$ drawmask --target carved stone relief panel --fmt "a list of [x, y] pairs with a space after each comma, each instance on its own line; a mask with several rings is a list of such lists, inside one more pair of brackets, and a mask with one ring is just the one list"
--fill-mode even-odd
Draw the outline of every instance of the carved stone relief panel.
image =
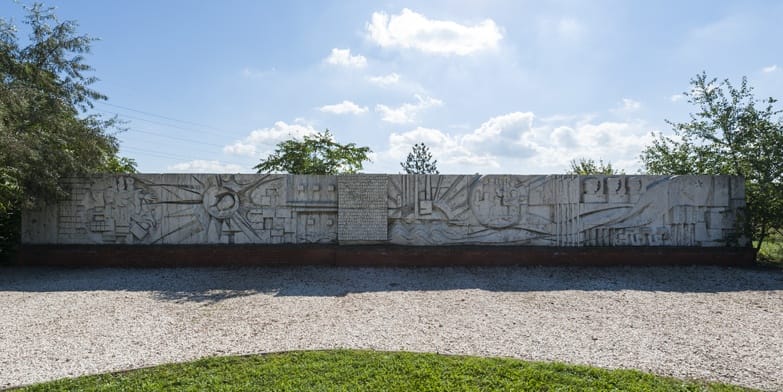
[[[475, 176], [400, 175], [390, 176], [389, 199], [389, 241], [393, 243], [419, 245], [468, 244], [506, 244], [570, 246], [721, 246], [736, 231], [735, 223], [736, 207], [729, 207], [732, 192], [731, 177], [689, 176], [672, 177], [658, 176]], [[429, 210], [429, 206], [448, 206], [449, 215], [439, 213], [439, 208]], [[440, 195], [436, 190], [445, 189]]]
[[630, 245], [647, 246], [724, 246], [737, 229], [734, 218], [738, 210], [730, 206], [731, 182], [728, 176], [676, 176], [672, 177], [630, 176], [626, 179], [629, 196], [628, 203], [618, 202], [607, 202], [605, 210], [590, 204], [590, 218], [583, 219], [585, 234], [584, 246], [626, 246]]
[[[497, 175], [372, 175], [312, 176], [244, 174], [143, 174], [92, 176], [65, 180], [71, 194], [56, 204], [24, 212], [22, 238], [25, 243], [92, 244], [179, 244], [387, 243], [413, 245], [482, 244], [556, 246], [724, 246], [738, 238], [738, 216], [745, 207], [743, 179], [729, 176], [584, 176], [562, 175], [538, 176]], [[736, 244], [747, 242], [742, 237]]]
[[[554, 240], [552, 233], [553, 225], [550, 206], [544, 204], [544, 199], [554, 199], [553, 194], [545, 195], [546, 176], [489, 176], [431, 175], [390, 175], [389, 190], [389, 242], [400, 244], [427, 245], [454, 244], [524, 244], [551, 245]], [[549, 187], [549, 194], [555, 188]]]
[[43, 230], [32, 227], [56, 227], [56, 233], [44, 235], [53, 243], [134, 244], [207, 244], [337, 242], [337, 201], [336, 178], [328, 176], [244, 175], [240, 174], [220, 175], [180, 175], [176, 174], [140, 175], [97, 176], [66, 180], [71, 192], [68, 198], [59, 202], [56, 208], [48, 208], [45, 217], [40, 213], [28, 214], [25, 242], [39, 242], [35, 236], [44, 236]]

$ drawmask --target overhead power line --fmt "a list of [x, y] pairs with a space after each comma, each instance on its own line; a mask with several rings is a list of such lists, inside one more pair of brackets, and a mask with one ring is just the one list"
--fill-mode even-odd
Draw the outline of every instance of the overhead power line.
[[209, 133], [221, 136], [226, 136], [227, 132], [217, 132], [209, 130], [189, 128], [171, 124], [164, 123], [139, 117], [107, 110], [102, 110], [98, 109], [97, 111], [104, 113], [115, 115], [121, 117], [143, 121], [150, 123], [167, 127], [174, 128], [186, 131], [200, 133]]
[[[100, 112], [131, 120], [138, 120], [168, 128], [178, 129], [196, 134], [208, 133], [224, 137], [231, 134], [216, 127], [198, 122], [180, 119], [130, 107], [102, 102], [97, 102], [100, 105], [136, 113], [142, 116], [133, 115], [111, 110], [95, 109]], [[125, 150], [139, 155], [174, 161], [191, 160], [213, 160], [204, 157], [204, 155], [197, 156], [185, 155], [163, 151], [150, 150], [144, 148], [121, 146], [121, 150]], [[140, 129], [136, 127], [130, 127], [127, 132], [135, 132], [178, 141], [190, 143], [199, 146], [226, 147], [220, 144], [174, 135], [169, 135], [162, 132], [148, 129]], [[190, 125], [186, 126], [152, 120], [143, 116]], [[215, 151], [195, 150], [196, 152], [212, 155]], [[220, 161], [223, 163], [243, 166], [236, 163]], [[195, 149], [188, 147], [186, 153]], [[181, 151], [184, 149], [178, 149], [174, 151]]]
[[175, 140], [189, 142], [199, 145], [204, 145], [217, 147], [222, 148], [226, 146], [218, 144], [206, 142], [198, 140], [185, 138], [176, 136], [172, 136], [160, 133], [161, 132], [155, 132], [147, 130], [142, 130], [137, 128], [133, 128], [128, 130], [128, 132], [134, 132], [152, 135], [155, 136]]
[[160, 158], [164, 158], [176, 160], [180, 160], [184, 159], [191, 160], [204, 160], [206, 159], [194, 156], [174, 154], [162, 151], [150, 150], [133, 147], [121, 147], [121, 150], [128, 150], [126, 151], [141, 153], [150, 156], [155, 156]]
[[[190, 160], [195, 160], [210, 161], [215, 159], [206, 159], [203, 157], [189, 156], [185, 155], [173, 154], [167, 152], [150, 150], [133, 147], [121, 147], [121, 150], [125, 150], [130, 152], [139, 153], [143, 155], [164, 159], [175, 161]], [[228, 164], [234, 164], [240, 166], [244, 166], [237, 163], [231, 162], [220, 162]]]
[[191, 121], [178, 119], [171, 117], [153, 113], [146, 111], [131, 108], [124, 106], [112, 104], [104, 102], [97, 102], [98, 104], [112, 107], [114, 108], [126, 110], [150, 116], [168, 120], [178, 122], [194, 125], [196, 126], [208, 128], [219, 131], [223, 131], [222, 130], [213, 126]]

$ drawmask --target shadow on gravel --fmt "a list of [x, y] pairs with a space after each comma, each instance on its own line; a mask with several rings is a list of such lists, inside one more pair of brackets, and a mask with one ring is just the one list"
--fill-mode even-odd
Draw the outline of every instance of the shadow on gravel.
[[5, 291], [40, 292], [81, 291], [152, 291], [160, 300], [179, 302], [217, 302], [232, 298], [258, 294], [281, 296], [343, 296], [350, 293], [399, 291], [428, 291], [470, 289], [504, 292], [525, 291], [610, 291], [629, 290], [671, 292], [698, 292], [770, 291], [783, 290], [783, 271], [778, 269], [745, 269], [718, 267], [691, 266], [687, 267], [523, 267], [468, 268], [346, 268], [324, 267], [213, 268], [141, 269], [88, 269], [24, 268], [18, 267], [0, 268], [0, 294]]

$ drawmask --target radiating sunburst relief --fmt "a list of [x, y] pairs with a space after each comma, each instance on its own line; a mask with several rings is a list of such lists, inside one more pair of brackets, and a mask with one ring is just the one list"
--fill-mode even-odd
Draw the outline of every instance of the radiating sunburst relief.
[[[71, 197], [46, 210], [56, 209], [56, 240], [63, 243], [168, 244], [226, 243], [327, 243], [336, 241], [337, 203], [334, 177], [322, 176], [248, 175], [239, 174], [223, 175], [165, 175], [150, 175], [101, 176], [69, 180]], [[29, 237], [32, 231], [47, 230], [37, 222], [45, 223], [45, 219], [32, 217], [36, 224], [27, 225], [25, 231]]]
[[572, 246], [713, 246], [737, 245], [747, 241], [739, 234], [740, 217], [745, 205], [743, 182], [738, 176], [583, 176], [561, 175], [540, 176], [508, 175], [354, 175], [328, 176], [239, 174], [152, 174], [95, 176], [69, 180], [70, 198], [25, 213], [22, 238], [28, 243], [99, 244], [234, 244], [385, 243], [408, 245], [490, 244], [501, 245]]

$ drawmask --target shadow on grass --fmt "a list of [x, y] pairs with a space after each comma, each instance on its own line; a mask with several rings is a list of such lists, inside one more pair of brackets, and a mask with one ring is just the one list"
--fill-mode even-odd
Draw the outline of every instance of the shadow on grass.
[[257, 294], [281, 296], [343, 296], [350, 293], [404, 291], [429, 291], [469, 289], [503, 292], [532, 291], [607, 291], [634, 290], [656, 292], [709, 292], [768, 291], [783, 290], [783, 269], [748, 269], [702, 266], [674, 267], [507, 267], [481, 268], [476, 267], [452, 268], [350, 268], [301, 266], [297, 267], [121, 269], [118, 268], [83, 269], [0, 267], [0, 294], [5, 291], [39, 292], [86, 291], [151, 291], [162, 301], [212, 303], [234, 298]]

